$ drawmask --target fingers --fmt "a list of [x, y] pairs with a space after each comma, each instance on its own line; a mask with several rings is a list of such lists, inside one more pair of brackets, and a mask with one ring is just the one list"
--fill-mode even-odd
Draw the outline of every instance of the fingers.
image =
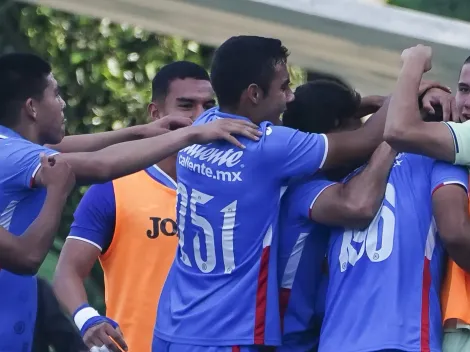
[[233, 136], [229, 133], [225, 133], [227, 134], [223, 135], [223, 139], [224, 139], [230, 143], [240, 148], [245, 149], [246, 147]]
[[452, 121], [457, 122], [464, 122], [464, 120], [461, 120], [461, 117], [458, 111], [455, 99], [453, 97], [451, 100], [450, 106], [451, 104], [452, 120]]
[[[105, 331], [109, 337], [110, 336], [125, 352], [128, 348], [126, 343], [120, 331], [119, 329], [119, 331], [108, 325], [105, 326]], [[113, 347], [114, 346], [116, 344], [112, 343]], [[109, 348], [111, 346], [105, 345]], [[119, 349], [115, 350], [119, 352]]]
[[441, 107], [442, 105], [443, 121], [448, 121], [450, 120], [452, 116], [451, 115], [452, 111], [451, 110], [451, 106], [450, 101], [452, 100], [446, 99], [442, 99], [440, 102]]
[[423, 105], [423, 109], [430, 114], [435, 114], [435, 111], [430, 101], [428, 100], [424, 100], [424, 98], [422, 102]]
[[170, 130], [174, 130], [180, 128], [190, 126], [192, 125], [193, 121], [191, 118], [185, 117], [169, 117], [169, 126]]

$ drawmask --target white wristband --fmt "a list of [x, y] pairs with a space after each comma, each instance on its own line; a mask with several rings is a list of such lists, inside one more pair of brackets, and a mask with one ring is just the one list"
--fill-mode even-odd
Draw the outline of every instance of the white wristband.
[[74, 321], [78, 329], [81, 330], [83, 326], [90, 318], [100, 316], [100, 315], [97, 310], [91, 307], [85, 307], [76, 313], [74, 317]]

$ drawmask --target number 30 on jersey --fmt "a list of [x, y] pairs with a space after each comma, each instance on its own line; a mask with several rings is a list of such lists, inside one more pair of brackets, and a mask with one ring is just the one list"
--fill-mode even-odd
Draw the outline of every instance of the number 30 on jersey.
[[[395, 187], [391, 184], [387, 184], [384, 200], [380, 209], [367, 229], [361, 231], [348, 229], [343, 234], [341, 250], [339, 257], [340, 267], [341, 272], [347, 271], [348, 264], [353, 266], [362, 258], [365, 252], [370, 261], [375, 262], [381, 262], [388, 258], [392, 253], [393, 247], [395, 228], [395, 216], [394, 214], [396, 199]], [[378, 248], [379, 236], [381, 237], [381, 243], [380, 248]]]

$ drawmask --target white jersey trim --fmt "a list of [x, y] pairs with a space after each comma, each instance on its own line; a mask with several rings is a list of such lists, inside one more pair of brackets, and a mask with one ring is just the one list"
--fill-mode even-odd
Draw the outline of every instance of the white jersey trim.
[[68, 236], [66, 240], [71, 239], [73, 240], [77, 240], [88, 243], [92, 245], [100, 250], [101, 253], [104, 250], [99, 245], [94, 242], [90, 240], [75, 236]]
[[174, 185], [175, 189], [177, 189], [177, 184], [173, 178], [172, 178], [160, 168], [156, 165], [153, 166], [153, 167], [166, 178]]
[[[41, 165], [40, 161], [39, 163], [34, 170], [31, 177], [31, 180], [34, 180], [36, 176], [36, 175], [39, 170], [41, 166]], [[52, 156], [60, 154], [59, 152], [54, 152], [56, 153], [53, 153], [47, 156]]]
[[321, 135], [324, 139], [325, 144], [324, 153], [319, 169], [321, 169], [324, 165], [326, 161], [328, 153], [329, 144], [328, 143], [328, 138], [325, 134], [321, 134]]
[[317, 200], [323, 192], [327, 189], [332, 186], [337, 185], [337, 183], [334, 183], [330, 184], [324, 187], [315, 197], [312, 201], [310, 205], [309, 211], [310, 211]]
[[289, 257], [288, 261], [285, 268], [281, 282], [281, 287], [283, 288], [292, 289], [293, 284], [299, 265], [305, 245], [306, 239], [309, 233], [301, 233], [298, 238]]

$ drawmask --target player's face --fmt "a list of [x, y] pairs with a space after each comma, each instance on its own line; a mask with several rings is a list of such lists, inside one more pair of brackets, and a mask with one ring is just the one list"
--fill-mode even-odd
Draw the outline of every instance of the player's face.
[[57, 144], [62, 140], [65, 134], [65, 120], [63, 111], [66, 105], [59, 93], [58, 84], [51, 73], [47, 78], [47, 86], [40, 101], [36, 103], [37, 113], [36, 120], [38, 125], [40, 140], [42, 144]]
[[276, 125], [280, 125], [282, 123], [280, 118], [286, 109], [288, 103], [293, 101], [295, 97], [290, 87], [290, 78], [286, 64], [282, 63], [275, 66], [275, 74], [268, 91], [260, 105], [259, 110], [264, 119], [271, 122]]
[[465, 120], [470, 120], [470, 64], [465, 64], [462, 68], [459, 80], [457, 92], [455, 97], [456, 101], [457, 108], [460, 115]]
[[155, 103], [155, 110], [150, 112], [153, 116], [153, 118], [160, 118], [170, 114], [191, 118], [193, 121], [205, 111], [215, 106], [216, 105], [214, 92], [210, 82], [206, 80], [200, 80], [189, 78], [185, 79], [178, 79], [171, 82], [169, 88], [164, 104], [160, 107], [158, 103]]

